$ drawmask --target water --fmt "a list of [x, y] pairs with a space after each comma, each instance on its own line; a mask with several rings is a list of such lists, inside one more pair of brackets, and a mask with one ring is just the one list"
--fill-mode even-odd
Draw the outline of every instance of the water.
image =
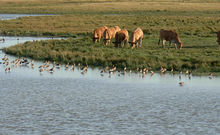
[[[18, 134], [27, 135], [34, 134], [38, 135], [61, 134], [78, 134], [82, 135], [89, 134], [93, 135], [101, 134], [128, 135], [157, 134], [161, 135], [168, 134], [176, 134], [185, 135], [183, 134], [213, 135], [220, 134], [220, 77], [214, 77], [210, 79], [206, 76], [201, 77], [193, 75], [191, 79], [183, 74], [181, 80], [178, 74], [174, 75], [167, 73], [165, 75], [155, 74], [153, 76], [149, 73], [144, 77], [139, 73], [128, 73], [119, 76], [117, 72], [110, 76], [107, 72], [101, 77], [99, 69], [93, 69], [89, 68], [87, 73], [81, 75], [81, 70], [76, 66], [74, 70], [65, 70], [64, 65], [59, 69], [55, 69], [54, 74], [47, 71], [40, 73], [38, 67], [44, 63], [35, 61], [34, 69], [29, 66], [12, 66], [10, 63], [11, 71], [7, 73], [4, 71], [6, 67], [0, 63], [0, 134], [7, 135]], [[44, 40], [47, 38], [19, 37], [7, 37], [4, 43], [0, 42], [0, 47], [6, 47], [29, 40]], [[185, 81], [185, 86], [178, 86], [180, 81]], [[16, 59], [16, 57], [8, 56], [10, 61]], [[4, 57], [4, 53], [0, 51], [0, 58]]]
[[4, 20], [17, 19], [22, 17], [33, 16], [40, 16], [51, 15], [49, 14], [0, 14], [0, 20]]

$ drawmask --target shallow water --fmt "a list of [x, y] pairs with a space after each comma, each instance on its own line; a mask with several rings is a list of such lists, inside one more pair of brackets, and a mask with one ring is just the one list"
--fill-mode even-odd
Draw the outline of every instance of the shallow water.
[[40, 16], [51, 15], [49, 14], [0, 14], [0, 20], [4, 20], [17, 19], [22, 17], [33, 16]]
[[[40, 73], [38, 67], [44, 63], [35, 61], [35, 67], [21, 65], [16, 67], [10, 64], [11, 71], [6, 74], [4, 65], [0, 63], [0, 134], [6, 135], [19, 134], [25, 135], [34, 134], [38, 135], [41, 134], [83, 134], [115, 134], [119, 135], [162, 134], [192, 134], [205, 135], [220, 134], [220, 77], [214, 77], [210, 79], [206, 76], [202, 77], [196, 76], [192, 76], [190, 80], [188, 76], [182, 75], [180, 80], [178, 74], [172, 75], [168, 73], [162, 75], [158, 74], [151, 75], [150, 73], [143, 77], [140, 73], [128, 73], [119, 76], [119, 72], [109, 76], [108, 72], [101, 76], [99, 69], [93, 69], [89, 68], [87, 73], [81, 75], [81, 70], [76, 66], [74, 70], [65, 70], [64, 65], [59, 69], [55, 69], [54, 74], [47, 71]], [[4, 43], [0, 42], [0, 47], [5, 47], [24, 42], [27, 40], [43, 40], [47, 38], [19, 37], [7, 37]], [[180, 88], [178, 83], [183, 80], [186, 84]], [[17, 57], [8, 56], [10, 61], [15, 60]], [[0, 58], [3, 58], [5, 54], [0, 51]]]

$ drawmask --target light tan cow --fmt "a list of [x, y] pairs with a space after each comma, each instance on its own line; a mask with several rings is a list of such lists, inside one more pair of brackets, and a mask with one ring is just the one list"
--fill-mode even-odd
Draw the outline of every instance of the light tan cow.
[[131, 45], [132, 50], [134, 47], [141, 47], [142, 42], [143, 38], [143, 34], [144, 36], [142, 29], [138, 27], [138, 28], [135, 29], [132, 33], [130, 37], [130, 40], [129, 42]]
[[217, 34], [217, 41], [220, 46], [220, 30]]
[[95, 44], [97, 41], [100, 42], [100, 39], [104, 37], [103, 36], [104, 31], [108, 28], [105, 26], [97, 28], [96, 28], [93, 33], [93, 40]]
[[116, 31], [117, 32], [121, 30], [118, 26], [114, 26], [114, 27], [109, 28], [104, 31], [104, 35], [103, 40], [105, 45], [109, 44], [111, 39], [115, 38]]
[[120, 44], [122, 48], [125, 44], [129, 43], [128, 42], [129, 37], [128, 32], [126, 29], [122, 29], [121, 31], [116, 32], [115, 37], [115, 42], [113, 42], [115, 45], [115, 47], [119, 47], [119, 43]]
[[177, 44], [179, 49], [183, 48], [182, 47], [182, 42], [181, 42], [179, 37], [177, 33], [176, 32], [171, 30], [167, 30], [161, 29], [160, 32], [160, 37], [158, 43], [159, 46], [160, 44], [160, 40], [162, 40], [162, 47], [164, 47], [166, 41], [169, 41], [169, 47], [167, 48], [170, 48], [170, 46], [173, 42], [174, 43], [176, 50], [177, 48], [176, 44]]

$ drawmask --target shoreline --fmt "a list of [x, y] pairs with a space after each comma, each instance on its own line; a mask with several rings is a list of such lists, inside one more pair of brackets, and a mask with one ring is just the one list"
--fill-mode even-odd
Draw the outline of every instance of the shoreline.
[[[129, 47], [121, 48], [115, 48], [112, 44], [108, 46], [105, 46], [100, 43], [94, 45], [89, 37], [85, 37], [81, 39], [72, 39], [72, 38], [57, 40], [56, 39], [44, 41], [27, 42], [13, 46], [1, 49], [7, 54], [8, 54], [20, 57], [27, 57], [35, 60], [39, 60], [43, 61], [48, 60], [52, 62], [54, 61], [65, 64], [67, 63], [74, 64], [82, 63], [80, 64], [84, 65], [87, 63], [90, 67], [105, 68], [106, 66], [111, 67], [114, 65], [117, 67], [117, 70], [123, 70], [125, 66], [129, 70], [135, 71], [138, 68], [142, 69], [147, 68], [150, 73], [150, 71], [159, 72], [161, 67], [166, 68], [168, 73], [173, 68], [176, 74], [181, 71], [184, 73], [187, 70], [192, 71], [193, 75], [208, 75], [209, 73], [213, 73], [216, 75], [220, 75], [220, 68], [216, 65], [220, 64], [220, 62], [213, 58], [217, 57], [218, 50], [213, 53], [213, 56], [207, 56], [208, 60], [198, 58], [200, 54], [201, 52], [204, 53], [204, 48], [200, 49], [196, 48], [184, 48], [181, 50], [176, 50], [173, 48], [168, 49], [166, 48], [164, 49], [158, 46], [150, 45], [144, 41], [142, 48], [136, 48], [132, 51]], [[195, 53], [197, 56], [191, 55], [195, 58], [189, 59], [188, 49]], [[205, 48], [206, 52], [217, 50], [215, 48], [219, 48], [216, 44], [216, 47], [211, 49]], [[215, 62], [216, 66], [210, 66]], [[206, 57], [205, 55], [201, 57]]]

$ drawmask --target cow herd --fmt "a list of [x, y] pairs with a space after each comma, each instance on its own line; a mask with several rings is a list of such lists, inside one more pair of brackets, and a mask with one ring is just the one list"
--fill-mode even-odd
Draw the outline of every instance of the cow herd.
[[139, 28], [139, 27], [134, 30], [130, 36], [130, 40], [129, 37], [129, 35], [127, 30], [125, 29], [121, 29], [117, 26], [111, 27], [109, 28], [105, 26], [94, 29], [93, 38], [94, 43], [99, 42], [100, 42], [101, 38], [103, 38], [103, 43], [106, 45], [110, 44], [111, 39], [115, 39], [115, 41], [113, 42], [115, 45], [115, 47], [119, 47], [119, 46], [123, 47], [126, 44], [130, 42], [132, 50], [135, 47], [141, 47], [142, 42], [143, 38], [143, 32], [141, 28]]
[[[99, 42], [100, 42], [103, 37], [103, 43], [106, 45], [110, 44], [111, 39], [115, 39], [115, 41], [111, 42], [116, 46], [114, 47], [119, 47], [119, 46], [123, 47], [125, 44], [129, 43], [132, 49], [136, 47], [141, 47], [142, 42], [144, 34], [141, 28], [137, 27], [138, 28], [134, 29], [130, 35], [130, 39], [129, 36], [128, 31], [125, 29], [121, 29], [117, 26], [112, 27], [108, 28], [107, 26], [103, 26], [103, 27], [96, 28], [93, 33], [93, 39], [94, 43]], [[181, 49], [182, 47], [182, 42], [181, 42], [178, 34], [177, 33], [177, 32], [171, 30], [167, 30], [161, 29], [160, 32], [159, 38], [158, 45], [160, 45], [160, 41], [162, 41], [162, 46], [164, 49], [165, 42], [169, 40], [169, 44], [168, 48], [170, 48], [170, 45], [173, 43], [176, 49]], [[217, 41], [219, 44], [220, 46], [220, 30], [217, 34]]]
[[[124, 45], [129, 43], [132, 49], [136, 47], [141, 47], [142, 42], [144, 34], [141, 28], [137, 27], [138, 28], [134, 29], [130, 35], [130, 39], [129, 36], [128, 31], [125, 29], [121, 29], [117, 26], [111, 27], [109, 28], [105, 26], [97, 28], [96, 28], [93, 33], [93, 39], [94, 43], [99, 42], [103, 39], [103, 43], [106, 45], [110, 44], [110, 42], [113, 38], [116, 41], [112, 42], [115, 46], [115, 47], [119, 47], [119, 46], [123, 47]], [[183, 48], [182, 47], [182, 44], [178, 35], [176, 32], [169, 30], [163, 30], [163, 28], [160, 32], [160, 38], [158, 44], [158, 45], [160, 44], [160, 40], [162, 40], [162, 47], [164, 47], [165, 42], [168, 41], [170, 42], [169, 47], [171, 43], [174, 43], [176, 48], [177, 48], [176, 45], [177, 44], [179, 49]]]

